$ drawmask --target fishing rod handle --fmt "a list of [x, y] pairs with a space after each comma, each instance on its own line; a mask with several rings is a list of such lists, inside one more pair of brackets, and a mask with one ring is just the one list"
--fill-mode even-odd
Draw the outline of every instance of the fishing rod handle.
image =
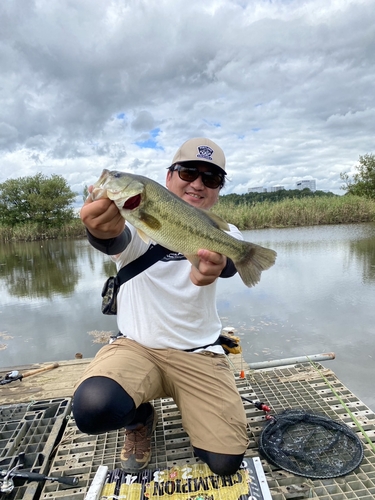
[[[53, 480], [66, 485], [74, 486], [78, 485], [79, 481], [79, 478], [77, 477], [71, 476], [73, 477], [66, 476], [63, 476], [59, 477], [54, 477]], [[53, 479], [49, 477], [48, 479], [52, 479], [51, 480]]]
[[54, 481], [64, 484], [74, 486], [78, 484], [79, 480], [77, 477], [71, 477], [65, 476], [57, 477], [53, 477], [38, 473], [30, 472], [18, 471], [10, 474], [12, 475], [10, 476], [27, 479], [31, 481], [43, 481], [47, 480]]

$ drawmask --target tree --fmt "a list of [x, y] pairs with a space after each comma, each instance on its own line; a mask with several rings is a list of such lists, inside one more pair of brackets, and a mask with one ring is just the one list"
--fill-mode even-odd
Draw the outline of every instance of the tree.
[[308, 188], [304, 188], [303, 190], [293, 189], [295, 190], [283, 189], [278, 191], [261, 193], [253, 192], [241, 194], [232, 193], [227, 195], [220, 195], [220, 202], [225, 203], [229, 202], [235, 205], [248, 204], [252, 204], [264, 202], [277, 202], [286, 199], [292, 199], [310, 197], [316, 198], [317, 197], [332, 197], [337, 196], [330, 192], [317, 191], [313, 192]]
[[12, 226], [31, 222], [36, 224], [41, 227], [59, 227], [63, 224], [70, 221], [74, 218], [74, 212], [71, 205], [77, 194], [72, 192], [65, 179], [61, 176], [54, 174], [49, 178], [39, 173], [32, 177], [23, 177], [15, 179], [9, 179], [0, 185], [0, 221], [3, 225]]
[[357, 171], [353, 176], [353, 181], [347, 172], [342, 172], [340, 175], [341, 180], [345, 183], [341, 188], [349, 194], [375, 199], [375, 154], [366, 154], [359, 157], [359, 164], [355, 167]]

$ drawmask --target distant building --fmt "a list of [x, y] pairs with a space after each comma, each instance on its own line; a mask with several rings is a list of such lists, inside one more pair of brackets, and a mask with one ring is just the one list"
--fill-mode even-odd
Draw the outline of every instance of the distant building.
[[301, 190], [307, 188], [314, 192], [316, 191], [316, 180], [314, 179], [310, 180], [302, 180], [297, 182], [296, 185], [296, 189]]
[[262, 193], [267, 192], [267, 189], [261, 186], [260, 187], [256, 187], [248, 188], [248, 193]]
[[271, 187], [270, 188], [269, 192], [275, 192], [280, 191], [285, 189], [285, 187], [280, 185], [275, 186]]

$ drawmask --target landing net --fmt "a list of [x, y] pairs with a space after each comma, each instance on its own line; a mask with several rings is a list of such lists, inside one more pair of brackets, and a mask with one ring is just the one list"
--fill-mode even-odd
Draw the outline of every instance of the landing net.
[[310, 478], [331, 478], [346, 475], [359, 466], [363, 459], [363, 446], [358, 436], [344, 423], [335, 421], [325, 416], [313, 414], [301, 409], [286, 410], [270, 420], [261, 433], [259, 444], [259, 451], [270, 463], [294, 474]]

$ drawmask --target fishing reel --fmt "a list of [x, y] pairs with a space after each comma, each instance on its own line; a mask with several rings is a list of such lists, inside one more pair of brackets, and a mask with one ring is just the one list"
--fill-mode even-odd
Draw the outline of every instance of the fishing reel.
[[23, 376], [19, 371], [15, 370], [6, 374], [0, 381], [0, 385], [5, 385], [17, 380], [22, 380]]
[[[0, 479], [0, 492], [6, 494], [8, 494], [12, 492], [14, 488], [14, 482], [12, 477], [12, 473], [16, 470], [18, 466], [15, 466], [15, 467], [11, 469], [7, 472], [6, 473], [3, 479]], [[1, 474], [5, 473], [1, 470]]]
[[266, 421], [267, 420], [270, 420], [274, 418], [269, 414], [271, 411], [271, 407], [270, 407], [264, 403], [258, 400], [252, 400], [241, 395], [241, 399], [248, 402], [252, 404], [258, 409], [264, 412]]

